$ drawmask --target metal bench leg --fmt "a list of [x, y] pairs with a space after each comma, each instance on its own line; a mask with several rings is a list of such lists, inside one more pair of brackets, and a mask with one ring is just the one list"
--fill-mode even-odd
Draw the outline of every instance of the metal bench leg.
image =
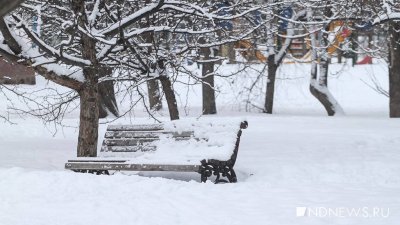
[[98, 170], [97, 172], [96, 170], [96, 175], [109, 175], [109, 171], [107, 170]]
[[229, 165], [227, 162], [215, 160], [209, 160], [208, 162], [204, 160], [203, 162], [202, 160], [202, 166], [201, 164], [199, 172], [201, 175], [201, 182], [206, 182], [208, 178], [215, 174], [216, 177], [214, 183], [236, 183], [237, 179], [236, 174], [233, 168], [233, 166]]
[[237, 181], [237, 177], [235, 172], [233, 168], [230, 168], [228, 175], [227, 173], [227, 178], [228, 178], [230, 183], [236, 183]]

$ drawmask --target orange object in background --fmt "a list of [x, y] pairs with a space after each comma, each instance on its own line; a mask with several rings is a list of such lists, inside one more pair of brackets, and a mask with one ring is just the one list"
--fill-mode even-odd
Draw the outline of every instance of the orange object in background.
[[328, 53], [331, 54], [335, 53], [336, 51], [339, 47], [340, 43], [344, 42], [346, 38], [350, 36], [352, 32], [351, 30], [345, 27], [344, 26], [344, 22], [342, 21], [335, 21], [330, 24], [329, 31], [333, 32], [337, 32], [334, 41], [328, 48]]
[[251, 59], [255, 57], [256, 58], [261, 62], [265, 63], [267, 60], [267, 58], [258, 50], [253, 49], [253, 46], [251, 42], [247, 40], [241, 40], [237, 42], [236, 41], [235, 48], [245, 49], [249, 49], [248, 50], [240, 51], [240, 53], [246, 60], [251, 61]]

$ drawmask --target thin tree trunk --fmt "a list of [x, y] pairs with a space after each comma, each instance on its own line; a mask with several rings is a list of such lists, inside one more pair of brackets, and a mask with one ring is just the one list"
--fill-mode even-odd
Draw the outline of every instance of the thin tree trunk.
[[[266, 113], [272, 114], [273, 110], [274, 97], [275, 89], [275, 83], [276, 79], [277, 71], [283, 60], [292, 42], [292, 38], [287, 38], [283, 40], [278, 36], [272, 32], [274, 25], [279, 21], [272, 21], [272, 18], [270, 18], [271, 23], [270, 21], [267, 25], [267, 31], [266, 29], [267, 36], [268, 54], [267, 63], [268, 71], [267, 84], [264, 108], [263, 110], [265, 114]], [[286, 35], [290, 36], [294, 35], [293, 23], [288, 23], [286, 31]], [[304, 16], [305, 12], [298, 14], [292, 18], [295, 21], [298, 16]], [[275, 39], [278, 38], [279, 43], [276, 50], [275, 45]], [[267, 1], [272, 4], [275, 2], [272, 0]]]
[[160, 91], [159, 88], [159, 84], [157, 80], [149, 80], [148, 82], [147, 80], [148, 93], [150, 108], [151, 109], [157, 111], [161, 109], [162, 108], [162, 104]]
[[[214, 82], [214, 63], [212, 62], [208, 62], [206, 61], [211, 59], [211, 52], [210, 48], [201, 48], [200, 53], [203, 57], [204, 62], [200, 63], [202, 64], [202, 111], [203, 115], [212, 114], [217, 114], [215, 97]], [[205, 39], [201, 39], [200, 38], [199, 43], [205, 43]], [[224, 46], [225, 48], [228, 46]]]
[[203, 115], [212, 114], [217, 114], [215, 97], [214, 82], [214, 75], [206, 75], [214, 72], [214, 63], [210, 62], [208, 62], [202, 64], [202, 76], [203, 74], [202, 83], [203, 103], [202, 105]]
[[341, 48], [339, 48], [336, 50], [338, 55], [337, 54], [338, 62], [340, 65], [342, 62], [343, 52]]
[[167, 76], [160, 76], [159, 78], [162, 85], [163, 90], [165, 95], [168, 106], [170, 117], [171, 120], [178, 120], [179, 118], [179, 113], [177, 105], [177, 103], [174, 91], [172, 87], [172, 84], [170, 80]]
[[[267, 16], [269, 21], [267, 24], [266, 28], [267, 47], [268, 45], [267, 52], [268, 50], [267, 67], [268, 67], [267, 72], [267, 78], [266, 91], [264, 107], [264, 113], [267, 113], [272, 114], [273, 108], [273, 104], [274, 98], [276, 73], [275, 54], [276, 47], [275, 44], [275, 33], [274, 35], [273, 30], [275, 24], [275, 20], [274, 22], [272, 14]], [[276, 1], [272, 0], [268, 0], [268, 3], [272, 4]]]
[[[330, 117], [337, 114], [343, 114], [343, 110], [336, 100], [330, 92], [328, 88], [328, 79], [329, 59], [329, 55], [327, 51], [327, 47], [329, 46], [328, 40], [329, 28], [329, 24], [325, 24], [325, 32], [320, 31], [319, 33], [310, 34], [312, 53], [311, 77], [310, 84], [310, 91], [313, 96], [321, 103], [327, 112]], [[326, 7], [324, 13], [324, 15], [328, 17], [332, 16], [332, 12], [330, 7]], [[308, 21], [312, 20], [313, 12], [311, 8], [307, 10], [307, 19]], [[318, 59], [319, 61], [319, 78], [317, 81], [318, 73]], [[318, 46], [320, 50], [319, 55], [317, 50]], [[330, 1], [327, 1], [326, 4], [328, 6]]]
[[351, 47], [352, 51], [351, 52], [352, 64], [353, 68], [357, 63], [358, 59], [357, 48], [358, 43], [357, 38], [358, 40], [358, 34], [357, 30], [356, 30], [352, 32], [351, 37], [352, 37], [351, 40]]
[[[150, 109], [153, 110], [157, 111], [161, 109], [162, 107], [162, 97], [160, 93], [160, 90], [158, 80], [154, 79], [152, 80], [147, 81], [148, 94], [149, 102]], [[146, 43], [150, 44], [149, 48], [148, 46], [147, 48], [147, 52], [148, 56], [150, 56], [152, 52], [153, 48], [152, 45], [154, 41], [154, 32], [148, 32], [144, 34], [144, 39]], [[143, 28], [152, 26], [151, 22], [155, 19], [147, 15], [147, 18], [145, 22], [139, 25]], [[152, 1], [148, 0], [145, 0], [146, 4], [150, 3]], [[165, 43], [168, 45], [168, 42]], [[168, 33], [163, 33], [166, 34]]]
[[111, 113], [115, 116], [119, 116], [118, 107], [116, 101], [115, 93], [114, 88], [114, 82], [112, 81], [104, 81], [99, 84], [99, 102], [100, 100], [99, 109], [99, 118], [105, 118]]
[[[316, 97], [319, 102], [323, 105], [327, 112], [329, 116], [333, 116], [336, 112], [334, 103], [332, 102], [331, 101], [329, 96], [330, 94], [327, 85], [328, 65], [328, 61], [324, 60], [321, 57], [320, 62], [320, 82], [318, 82], [315, 75], [310, 76], [312, 77], [310, 87], [310, 91], [313, 96]], [[317, 71], [316, 66], [312, 71], [312, 73], [317, 73]]]
[[275, 86], [276, 74], [278, 67], [279, 66], [275, 64], [275, 54], [273, 54], [268, 56], [267, 62], [268, 70], [267, 83], [266, 87], [267, 87], [265, 100], [264, 111], [265, 113], [272, 114], [273, 108], [274, 98]]
[[[330, 117], [336, 114], [343, 114], [343, 110], [339, 104], [330, 92], [328, 88], [328, 81], [329, 61], [328, 54], [325, 48], [321, 48], [321, 54], [319, 58], [317, 52], [316, 46], [317, 48], [317, 42], [315, 34], [311, 35], [312, 57], [312, 63], [310, 87], [310, 91], [313, 96], [317, 98], [317, 99], [323, 106], [327, 112]], [[327, 37], [321, 37], [320, 42], [320, 46], [328, 46]], [[317, 63], [318, 59], [320, 61], [319, 68], [320, 66], [319, 74], [319, 78], [317, 81], [318, 74]]]
[[229, 64], [233, 64], [236, 63], [236, 56], [235, 47], [234, 49], [235, 44], [232, 42], [230, 43], [228, 43], [228, 54]]
[[390, 37], [389, 46], [389, 100], [390, 118], [400, 118], [400, 31], [399, 33], [400, 27], [400, 22], [392, 21], [389, 24], [389, 39]]
[[0, 17], [0, 31], [3, 37], [5, 42], [9, 47], [16, 55], [21, 53], [22, 51], [22, 49], [17, 42], [15, 42], [14, 38], [9, 29], [9, 28], [4, 19]]
[[[109, 80], [111, 81], [104, 81], [98, 84], [99, 99], [100, 103], [99, 104], [99, 117], [102, 118], [106, 118], [109, 114], [110, 113], [113, 115], [117, 117], [119, 116], [119, 112], [115, 95], [114, 85], [114, 81]], [[100, 78], [101, 77], [106, 77], [112, 75], [112, 71], [113, 72], [111, 68], [101, 67], [103, 68], [97, 68], [98, 73]]]

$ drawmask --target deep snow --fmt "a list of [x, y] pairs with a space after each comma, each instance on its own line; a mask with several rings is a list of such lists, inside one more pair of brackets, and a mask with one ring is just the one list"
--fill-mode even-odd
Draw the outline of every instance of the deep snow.
[[[328, 118], [319, 104], [308, 92], [307, 65], [286, 65], [280, 72], [280, 79], [277, 85], [276, 114], [270, 115], [244, 112], [242, 96], [238, 87], [244, 81], [239, 81], [229, 86], [219, 81], [221, 91], [217, 99], [219, 115], [206, 117], [210, 121], [230, 122], [247, 118], [250, 127], [243, 134], [236, 169], [239, 182], [235, 184], [225, 184], [199, 183], [199, 175], [194, 173], [117, 173], [111, 176], [101, 176], [74, 173], [63, 169], [65, 161], [74, 157], [77, 139], [77, 124], [76, 113], [70, 113], [63, 123], [72, 127], [60, 128], [55, 135], [53, 126], [44, 127], [41, 121], [28, 117], [23, 120], [14, 115], [11, 120], [18, 125], [1, 124], [0, 139], [0, 225], [77, 225], [84, 224], [109, 225], [134, 224], [141, 225], [176, 224], [247, 225], [282, 224], [397, 224], [400, 219], [400, 120], [387, 118], [387, 98], [378, 94], [365, 85], [360, 79], [368, 80], [373, 71], [383, 85], [387, 82], [385, 67], [381, 63], [371, 66], [347, 68], [343, 74], [330, 76], [330, 89], [345, 111], [346, 116]], [[389, 218], [339, 217], [296, 217], [296, 207], [339, 207], [354, 208], [369, 207], [390, 208]], [[177, 89], [182, 95], [182, 114], [188, 113], [192, 119], [199, 116], [200, 96], [200, 87], [194, 87], [189, 90], [190, 100], [185, 108], [184, 96], [186, 89], [177, 85]], [[154, 122], [140, 109], [135, 109], [134, 117], [114, 121], [115, 124]], [[263, 96], [255, 94], [251, 98], [255, 105], [262, 103]], [[98, 136], [103, 137], [106, 125], [102, 124]], [[332, 68], [332, 74], [344, 68], [337, 65]], [[0, 112], [4, 112], [6, 105], [2, 102]], [[43, 80], [39, 79], [39, 85], [44, 85]], [[227, 66], [227, 72], [235, 69]]]

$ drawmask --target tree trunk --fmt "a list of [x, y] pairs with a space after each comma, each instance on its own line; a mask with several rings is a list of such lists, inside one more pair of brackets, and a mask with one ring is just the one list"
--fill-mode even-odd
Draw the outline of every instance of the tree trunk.
[[221, 45], [219, 49], [220, 49], [220, 56], [228, 58], [228, 64], [234, 64], [236, 61], [236, 55], [234, 47], [235, 47], [235, 43], [231, 42], [224, 45]]
[[[277, 21], [273, 21], [271, 17], [271, 21], [267, 26], [267, 36], [268, 54], [267, 63], [268, 71], [266, 90], [265, 100], [263, 112], [265, 113], [272, 114], [273, 112], [273, 108], [275, 88], [275, 83], [276, 79], [277, 71], [283, 60], [292, 42], [292, 39], [284, 39], [279, 37], [279, 35], [272, 33], [273, 27], [273, 23], [277, 24]], [[286, 30], [286, 35], [290, 36], [294, 34], [293, 24], [289, 23]], [[276, 38], [278, 42], [277, 47], [275, 43]], [[270, 3], [275, 2], [271, 0]]]
[[202, 64], [202, 77], [203, 75], [202, 82], [203, 103], [202, 105], [203, 115], [212, 114], [217, 114], [215, 97], [214, 82], [214, 75], [206, 75], [214, 72], [214, 63], [210, 62], [208, 62]]
[[[114, 88], [114, 81], [104, 81], [98, 84], [99, 99], [100, 103], [99, 104], [99, 118], [106, 118], [109, 114], [110, 113], [115, 116], [117, 117], [119, 116], [119, 112], [116, 100]], [[99, 77], [103, 78], [104, 77], [111, 76], [113, 72], [111, 68], [101, 67], [103, 68], [97, 68], [98, 73]]]
[[351, 35], [352, 39], [351, 37], [351, 46], [352, 52], [351, 50], [352, 66], [354, 67], [356, 64], [358, 60], [357, 47], [358, 43], [357, 38], [358, 40], [358, 34], [357, 30], [354, 30]]
[[[157, 111], [161, 109], [162, 107], [162, 97], [160, 93], [159, 85], [158, 80], [154, 79], [152, 80], [147, 81], [148, 94], [149, 102], [150, 109], [153, 110]], [[154, 32], [148, 32], [143, 35], [146, 43], [150, 44], [147, 48], [147, 56], [149, 56], [152, 54], [154, 41]], [[151, 22], [154, 21], [154, 17], [147, 16], [146, 20], [142, 23], [139, 25], [143, 28], [150, 27], [152, 26]], [[150, 3], [152, 1], [148, 0], [145, 0], [146, 4]], [[160, 34], [163, 36], [167, 35], [167, 32]], [[168, 46], [169, 44], [166, 40], [166, 45]]]
[[[202, 62], [202, 104], [203, 102], [202, 107], [203, 115], [212, 114], [217, 114], [215, 97], [214, 82], [214, 63], [212, 62], [207, 62], [207, 60], [211, 60], [211, 52], [210, 48], [201, 48], [200, 53], [203, 57], [203, 58], [206, 62]], [[203, 38], [200, 42], [200, 43], [204, 43], [205, 41]], [[225, 48], [228, 46], [224, 46]]]
[[265, 113], [272, 114], [273, 110], [274, 94], [275, 90], [275, 86], [276, 74], [278, 67], [275, 63], [275, 54], [273, 54], [268, 56], [267, 62], [268, 70], [267, 85], [265, 101], [264, 110]]
[[179, 118], [179, 113], [177, 105], [177, 103], [174, 91], [172, 87], [172, 84], [170, 80], [167, 76], [160, 76], [159, 78], [162, 85], [163, 90], [165, 95], [168, 106], [170, 117], [171, 120], [178, 120]]
[[[93, 157], [97, 157], [98, 124], [99, 118], [99, 93], [98, 78], [104, 74], [104, 71], [98, 63], [96, 55], [96, 39], [93, 38], [83, 33], [80, 42], [83, 59], [90, 60], [92, 66], [83, 68], [83, 74], [85, 79], [85, 83], [83, 87], [79, 92], [80, 98], [80, 121], [78, 142], [77, 151], [77, 156]], [[79, 26], [86, 27], [88, 23], [88, 20], [86, 16], [85, 1], [83, 0], [72, 0], [71, 2], [74, 13], [78, 15], [76, 19]]]
[[235, 44], [232, 42], [230, 43], [228, 43], [228, 54], [229, 64], [233, 64], [236, 63], [236, 56], [235, 47], [234, 49]]
[[[317, 99], [323, 106], [327, 112], [330, 117], [336, 114], [343, 114], [343, 110], [339, 104], [330, 92], [328, 88], [328, 77], [329, 61], [328, 54], [326, 50], [325, 46], [328, 46], [327, 36], [320, 36], [320, 46], [322, 46], [321, 50], [320, 57], [318, 57], [317, 50], [317, 44], [316, 35], [312, 33], [311, 37], [312, 55], [311, 77], [310, 86], [310, 91], [313, 96], [317, 98]], [[318, 73], [317, 64], [318, 58], [320, 62], [319, 67], [320, 67], [319, 74], [319, 78], [317, 81]]]
[[400, 22], [396, 21], [389, 21], [389, 39], [390, 37], [389, 46], [389, 100], [390, 118], [400, 118], [400, 31], [399, 33], [400, 27]]
[[98, 92], [98, 88], [97, 84], [93, 84], [84, 88], [79, 92], [80, 98], [80, 117], [79, 134], [77, 152], [77, 157], [96, 157], [97, 155], [98, 126], [99, 113], [98, 100], [99, 97]]
[[114, 116], [118, 116], [119, 115], [118, 108], [116, 101], [115, 93], [114, 88], [114, 82], [112, 81], [105, 81], [100, 83], [98, 88], [99, 90], [99, 102], [100, 100], [99, 109], [99, 118], [105, 118], [108, 116], [109, 112], [113, 114]]
[[[327, 85], [328, 62], [328, 61], [320, 59], [320, 79], [321, 82], [318, 82], [315, 75], [310, 76], [312, 77], [310, 87], [310, 91], [313, 96], [316, 97], [319, 102], [323, 105], [327, 112], [329, 116], [331, 116], [335, 115], [335, 109], [334, 104], [330, 101], [328, 88]], [[317, 73], [316, 66], [315, 69], [311, 72], [313, 73]], [[325, 78], [321, 79], [323, 76]]]
[[336, 49], [338, 56], [337, 54], [338, 62], [340, 65], [342, 62], [343, 52], [341, 48], [337, 48], [337, 51]]
[[149, 80], [148, 82], [147, 80], [148, 93], [150, 108], [152, 110], [158, 111], [159, 110], [162, 108], [162, 101], [159, 88], [159, 84], [157, 80]]

